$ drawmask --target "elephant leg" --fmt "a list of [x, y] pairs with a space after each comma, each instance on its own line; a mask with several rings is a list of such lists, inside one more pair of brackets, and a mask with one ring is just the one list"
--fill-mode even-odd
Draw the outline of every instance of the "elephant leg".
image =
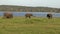
[[51, 17], [48, 17], [49, 20]]
[[6, 18], [11, 18], [7, 16]]
[[29, 18], [31, 18], [30, 15]]

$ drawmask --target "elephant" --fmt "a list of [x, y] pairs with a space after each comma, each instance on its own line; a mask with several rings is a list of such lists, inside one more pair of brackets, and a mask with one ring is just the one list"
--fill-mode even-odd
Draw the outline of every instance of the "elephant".
[[52, 14], [47, 14], [47, 18], [50, 19], [52, 18]]
[[3, 16], [5, 18], [13, 18], [13, 14], [9, 12], [5, 12]]
[[34, 16], [32, 14], [28, 13], [27, 14], [26, 12], [25, 17], [28, 18], [26, 17], [31, 18], [31, 16]]

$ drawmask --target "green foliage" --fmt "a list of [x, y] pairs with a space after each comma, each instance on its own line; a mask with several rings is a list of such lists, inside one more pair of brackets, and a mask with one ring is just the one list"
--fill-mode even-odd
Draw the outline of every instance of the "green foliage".
[[[54, 12], [58, 12], [59, 13], [60, 12], [60, 8], [56, 8], [48, 7], [31, 7], [23, 6], [19, 6], [7, 5], [0, 5], [0, 11], [4, 11], [13, 12], [17, 11], [15, 12], [19, 11], [17, 12], [28, 12], [26, 11], [31, 12], [52, 12], [50, 11]], [[8, 7], [8, 8], [7, 9], [7, 7]]]

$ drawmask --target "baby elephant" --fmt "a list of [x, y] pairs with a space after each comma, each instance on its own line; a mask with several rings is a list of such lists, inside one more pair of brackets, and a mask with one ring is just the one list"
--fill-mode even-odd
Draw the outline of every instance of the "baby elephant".
[[3, 16], [3, 18], [13, 18], [13, 14], [9, 12], [5, 12]]
[[26, 19], [27, 17], [30, 18], [32, 18], [30, 17], [34, 15], [28, 13], [26, 14], [25, 15]]
[[52, 14], [47, 14], [47, 18], [50, 19], [52, 18]]

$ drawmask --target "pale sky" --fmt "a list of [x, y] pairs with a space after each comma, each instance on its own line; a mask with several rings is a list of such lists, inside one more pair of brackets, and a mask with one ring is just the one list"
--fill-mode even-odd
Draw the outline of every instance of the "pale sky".
[[26, 6], [34, 6], [32, 7], [38, 6], [36, 7], [40, 6], [39, 7], [41, 6], [48, 7], [60, 8], [60, 0], [0, 0], [0, 5], [13, 5]]

